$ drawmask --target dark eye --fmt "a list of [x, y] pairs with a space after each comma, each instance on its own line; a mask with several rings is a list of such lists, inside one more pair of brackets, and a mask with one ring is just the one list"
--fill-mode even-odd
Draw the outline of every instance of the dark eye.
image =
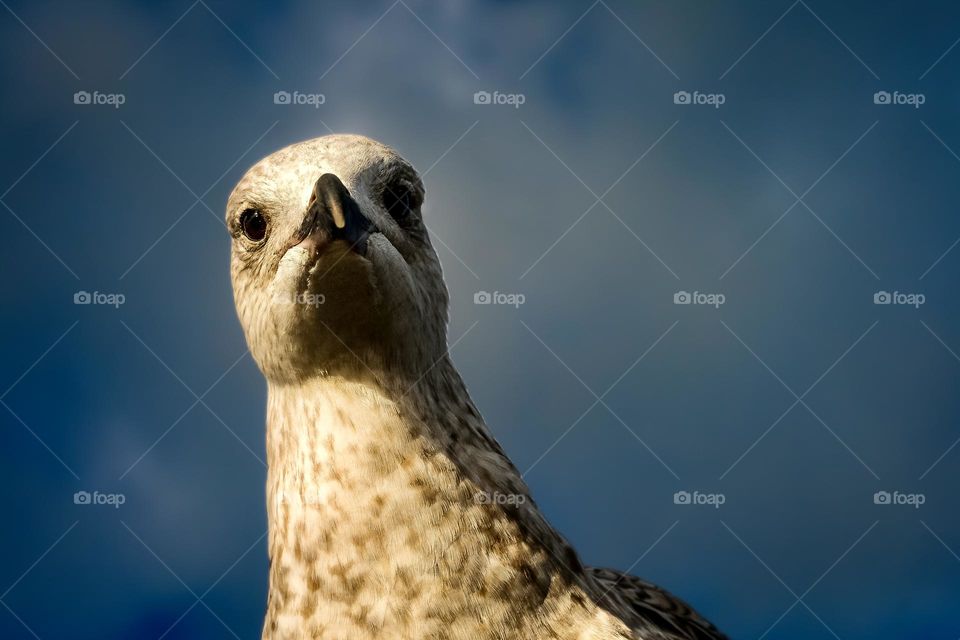
[[400, 183], [395, 182], [387, 185], [382, 196], [384, 209], [397, 221], [401, 221], [408, 217], [411, 212], [416, 206], [415, 197], [410, 188]]
[[256, 242], [263, 240], [266, 235], [267, 229], [267, 223], [266, 219], [260, 211], [251, 208], [244, 210], [241, 214], [239, 219], [240, 227], [244, 235], [250, 240]]

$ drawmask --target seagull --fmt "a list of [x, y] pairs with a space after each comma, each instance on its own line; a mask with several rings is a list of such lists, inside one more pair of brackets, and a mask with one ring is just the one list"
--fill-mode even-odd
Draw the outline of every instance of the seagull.
[[237, 313], [252, 355], [266, 379], [268, 388], [266, 432], [269, 587], [262, 638], [269, 640], [400, 638], [407, 639], [568, 639], [717, 640], [726, 637], [684, 602], [654, 584], [614, 570], [585, 566], [572, 546], [544, 519], [521, 475], [488, 429], [449, 356], [447, 344], [448, 294], [422, 212], [424, 186], [414, 167], [391, 148], [359, 135], [330, 135], [287, 146], [250, 167], [229, 196], [225, 221], [232, 239], [231, 276]]

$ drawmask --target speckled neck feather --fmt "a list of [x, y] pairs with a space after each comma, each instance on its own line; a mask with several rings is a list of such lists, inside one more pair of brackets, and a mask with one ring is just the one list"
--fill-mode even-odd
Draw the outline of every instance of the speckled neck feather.
[[[624, 625], [594, 603], [599, 597], [572, 549], [541, 517], [518, 473], [489, 434], [451, 363], [445, 358], [410, 390], [408, 380], [388, 383], [324, 376], [296, 386], [270, 384], [268, 413], [270, 590], [264, 638], [632, 638]], [[498, 495], [511, 504], [494, 504]]]

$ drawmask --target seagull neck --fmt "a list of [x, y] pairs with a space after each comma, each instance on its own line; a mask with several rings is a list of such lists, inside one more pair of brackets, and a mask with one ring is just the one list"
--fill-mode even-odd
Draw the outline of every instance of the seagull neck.
[[[493, 618], [543, 620], [543, 610], [555, 618], [589, 614], [581, 567], [575, 553], [543, 520], [518, 473], [486, 429], [451, 365], [442, 362], [408, 393], [339, 378], [321, 378], [299, 386], [270, 385], [267, 434], [270, 585], [265, 637], [288, 637], [282, 630], [298, 628], [306, 617], [329, 616], [340, 621], [359, 615], [366, 625], [382, 625], [419, 602], [444, 620], [446, 607], [470, 620]], [[368, 637], [358, 629], [351, 637]]]
[[[322, 491], [344, 494], [356, 486], [349, 482], [352, 475], [372, 487], [381, 486], [387, 489], [420, 473], [416, 481], [432, 486], [438, 500], [451, 501], [455, 496], [442, 494], [463, 479], [491, 494], [510, 494], [514, 501], [530, 498], [520, 475], [489, 432], [452, 363], [445, 358], [413, 382], [407, 377], [384, 384], [382, 375], [376, 382], [333, 376], [318, 377], [295, 385], [271, 383], [269, 388], [267, 442], [270, 487], [282, 499], [313, 500], [307, 493]], [[451, 475], [457, 479], [449, 488], [441, 483]]]
[[373, 373], [368, 369], [347, 374], [318, 376], [292, 384], [272, 382], [269, 387], [268, 423], [268, 455], [275, 455], [277, 461], [286, 460], [298, 450], [312, 451], [317, 443], [329, 441], [350, 442], [377, 450], [378, 456], [389, 456], [413, 440], [419, 440], [425, 449], [457, 456], [459, 449], [487, 450], [495, 455], [503, 456], [502, 450], [492, 437], [458, 373], [449, 358], [445, 356], [432, 366], [416, 374], [387, 372]]

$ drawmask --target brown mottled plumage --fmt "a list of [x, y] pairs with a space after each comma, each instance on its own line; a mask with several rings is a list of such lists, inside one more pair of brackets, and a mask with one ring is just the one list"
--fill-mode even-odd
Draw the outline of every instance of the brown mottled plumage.
[[447, 296], [439, 263], [420, 213], [424, 189], [414, 169], [392, 150], [365, 137], [338, 135], [307, 141], [276, 152], [250, 169], [230, 195], [226, 220], [233, 239], [231, 269], [236, 305], [250, 349], [268, 382], [267, 442], [270, 584], [263, 638], [271, 640], [394, 638], [720, 639], [724, 636], [684, 604], [657, 587], [630, 576], [582, 566], [575, 550], [543, 519], [519, 473], [490, 434], [446, 352]]

